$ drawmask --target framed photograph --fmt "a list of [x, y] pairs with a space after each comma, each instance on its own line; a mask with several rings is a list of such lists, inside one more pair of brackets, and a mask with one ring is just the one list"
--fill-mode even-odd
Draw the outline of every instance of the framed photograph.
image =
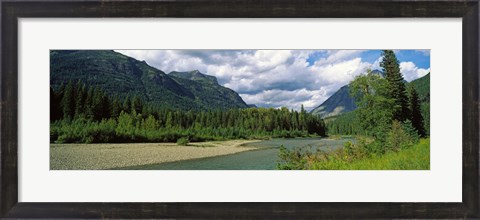
[[475, 1], [222, 1], [106, 1], [2, 1], [1, 149], [1, 217], [9, 218], [371, 218], [479, 218], [479, 52], [478, 36], [479, 2]]

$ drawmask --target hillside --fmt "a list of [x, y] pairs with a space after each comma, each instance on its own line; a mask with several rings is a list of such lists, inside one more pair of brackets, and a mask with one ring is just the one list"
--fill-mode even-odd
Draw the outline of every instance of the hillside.
[[80, 81], [90, 87], [98, 87], [104, 90], [107, 94], [118, 96], [122, 98], [129, 96], [138, 96], [147, 102], [159, 107], [167, 107], [172, 109], [193, 110], [198, 110], [238, 108], [246, 108], [248, 107], [236, 92], [218, 84], [215, 77], [206, 75], [196, 71], [181, 73], [170, 73], [173, 75], [168, 75], [162, 71], [149, 66], [146, 62], [138, 60], [110, 50], [88, 50], [76, 51], [54, 50], [50, 52], [50, 83], [53, 89], [58, 89], [62, 84], [66, 84], [70, 80], [74, 82]]
[[319, 115], [323, 117], [328, 117], [333, 116], [352, 111], [356, 108], [354, 101], [349, 94], [349, 84], [342, 87], [319, 106], [313, 109], [311, 113]]
[[421, 102], [430, 102], [430, 73], [429, 73], [423, 77], [417, 79], [410, 82], [410, 86], [411, 85], [414, 87], [418, 94]]
[[212, 76], [206, 75], [201, 73], [197, 70], [189, 72], [172, 72], [168, 74], [172, 79], [192, 93], [195, 97], [194, 102], [201, 106], [205, 106], [206, 109], [210, 106], [216, 106], [216, 108], [220, 108], [224, 109], [229, 108], [244, 108], [249, 107], [236, 92], [228, 88], [219, 85], [216, 78]]

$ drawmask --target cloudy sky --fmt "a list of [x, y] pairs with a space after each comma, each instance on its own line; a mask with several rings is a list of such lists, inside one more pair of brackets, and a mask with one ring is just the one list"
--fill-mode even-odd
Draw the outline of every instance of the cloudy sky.
[[[368, 69], [380, 69], [379, 64], [381, 60], [381, 50], [122, 50], [118, 52], [146, 62], [150, 65], [168, 73], [172, 71], [185, 71], [198, 70], [203, 73], [217, 77], [220, 84], [237, 91], [247, 104], [255, 104], [262, 107], [278, 107], [285, 106], [292, 109], [299, 109], [302, 104], [309, 110], [319, 105], [341, 87], [349, 83], [356, 75], [364, 73]], [[395, 52], [400, 62], [400, 67], [405, 79], [410, 81], [423, 76], [430, 72], [430, 50], [396, 50]]]

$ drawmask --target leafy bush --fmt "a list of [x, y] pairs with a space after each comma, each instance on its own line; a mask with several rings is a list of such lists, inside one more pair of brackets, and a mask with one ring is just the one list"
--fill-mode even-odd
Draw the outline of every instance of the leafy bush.
[[188, 138], [184, 137], [182, 137], [178, 139], [176, 143], [178, 144], [176, 145], [187, 146], [188, 146], [189, 142], [190, 142]]
[[290, 150], [281, 145], [279, 151], [279, 155], [280, 161], [276, 164], [277, 169], [286, 170], [300, 170], [305, 168], [306, 160], [306, 155], [305, 155], [300, 152], [299, 151], [299, 147], [294, 150]]
[[387, 139], [385, 144], [386, 148], [385, 146], [386, 151], [398, 151], [402, 149], [406, 149], [414, 144], [418, 141], [418, 135], [409, 121], [408, 121], [404, 124], [401, 123], [397, 121], [393, 121], [392, 126], [392, 128], [387, 135]]

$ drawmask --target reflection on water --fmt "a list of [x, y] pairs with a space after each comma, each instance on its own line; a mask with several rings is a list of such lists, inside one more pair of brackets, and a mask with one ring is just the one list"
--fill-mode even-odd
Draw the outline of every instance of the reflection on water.
[[189, 160], [165, 163], [121, 168], [122, 169], [144, 170], [148, 169], [157, 170], [274, 170], [278, 157], [279, 147], [282, 145], [289, 149], [293, 149], [296, 147], [308, 148], [310, 150], [314, 150], [319, 149], [327, 151], [336, 149], [343, 146], [344, 143], [352, 139], [346, 138], [336, 140], [320, 138], [295, 138], [289, 139], [278, 138], [274, 139], [245, 144], [244, 146], [257, 147], [259, 150], [248, 151], [229, 155]]

